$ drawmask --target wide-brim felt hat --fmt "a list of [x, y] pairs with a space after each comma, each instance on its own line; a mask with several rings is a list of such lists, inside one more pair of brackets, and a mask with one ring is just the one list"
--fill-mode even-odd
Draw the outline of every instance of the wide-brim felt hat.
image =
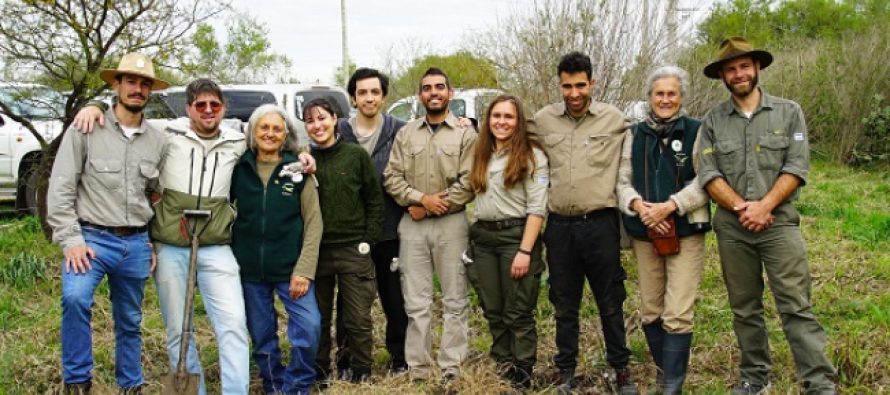
[[722, 65], [726, 62], [744, 56], [748, 56], [758, 61], [762, 70], [766, 68], [773, 62], [773, 56], [767, 51], [755, 49], [744, 37], [730, 37], [722, 42], [718, 51], [717, 60], [711, 63], [704, 68], [704, 74], [709, 78], [716, 79], [720, 79], [720, 73]]
[[111, 86], [116, 77], [121, 74], [128, 74], [135, 75], [147, 78], [153, 80], [152, 90], [157, 90], [164, 89], [170, 86], [168, 82], [155, 77], [154, 69], [152, 61], [148, 56], [138, 53], [128, 53], [122, 57], [118, 67], [115, 69], [103, 69], [100, 73], [100, 78]]

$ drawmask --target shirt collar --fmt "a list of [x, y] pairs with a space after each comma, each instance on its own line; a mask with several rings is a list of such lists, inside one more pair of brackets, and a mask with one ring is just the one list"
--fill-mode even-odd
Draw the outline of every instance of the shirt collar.
[[[444, 120], [441, 125], [446, 125], [451, 128], [455, 129], [459, 128], [459, 123], [457, 117], [449, 110]], [[423, 119], [423, 125], [430, 128], [430, 124], [425, 116]]]
[[[755, 87], [760, 91], [761, 99], [759, 104], [752, 113], [752, 115], [766, 109], [773, 109], [774, 100], [772, 96], [767, 94], [761, 87]], [[741, 114], [743, 113], [738, 107], [733, 99], [730, 97], [726, 110], [726, 114], [730, 115], [734, 112]]]
[[[106, 111], [105, 115], [106, 119], [110, 121], [114, 125], [123, 133], [123, 125], [121, 125], [119, 120], [116, 115], [114, 110], [115, 106], [111, 105]], [[140, 134], [144, 133], [148, 125], [148, 124], [145, 120], [144, 114], [143, 112], [139, 127], [137, 129], [133, 134]]]
[[[566, 106], [564, 102], [557, 102], [552, 108], [552, 115], [557, 116], [564, 116], [573, 119]], [[599, 116], [602, 110], [598, 102], [592, 99], [591, 100], [587, 110], [587, 115]]]

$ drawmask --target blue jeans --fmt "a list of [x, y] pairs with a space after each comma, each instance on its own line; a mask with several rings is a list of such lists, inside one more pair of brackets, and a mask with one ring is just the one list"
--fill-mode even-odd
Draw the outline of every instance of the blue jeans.
[[[214, 329], [218, 347], [222, 394], [247, 394], [249, 383], [249, 351], [244, 304], [240, 283], [239, 267], [229, 245], [201, 246], [198, 251], [197, 280], [204, 307]], [[190, 248], [159, 243], [155, 243], [158, 256], [158, 264], [155, 275], [161, 312], [165, 322], [167, 337], [167, 347], [171, 368], [175, 370], [178, 363], [189, 260]], [[201, 374], [200, 394], [206, 394], [203, 373], [198, 356], [194, 336], [188, 345], [187, 372]]]
[[[314, 384], [316, 376], [314, 365], [320, 336], [321, 318], [315, 295], [315, 285], [311, 282], [307, 294], [295, 300], [289, 297], [289, 282], [259, 282], [243, 281], [242, 284], [248, 321], [248, 328], [254, 348], [253, 356], [262, 376], [264, 392], [271, 393], [282, 391], [287, 394], [309, 393], [309, 388]], [[283, 366], [279, 344], [277, 319], [274, 307], [274, 296], [276, 292], [288, 315], [287, 339], [290, 345], [290, 359], [287, 369]]]
[[61, 333], [63, 376], [64, 383], [72, 384], [90, 381], [93, 364], [91, 325], [91, 309], [96, 288], [107, 274], [109, 284], [116, 343], [115, 372], [117, 382], [123, 389], [143, 384], [141, 361], [142, 342], [141, 337], [142, 304], [145, 283], [149, 275], [151, 252], [147, 232], [124, 237], [119, 237], [100, 229], [84, 226], [82, 232], [86, 245], [96, 253], [96, 257], [89, 260], [93, 268], [85, 273], [65, 272], [63, 261], [62, 278], [62, 312]]

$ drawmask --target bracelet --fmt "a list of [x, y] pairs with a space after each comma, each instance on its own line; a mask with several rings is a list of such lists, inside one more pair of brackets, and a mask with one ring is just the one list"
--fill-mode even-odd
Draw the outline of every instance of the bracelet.
[[519, 253], [529, 256], [531, 255], [531, 251], [525, 250], [524, 251], [521, 247], [520, 249], [519, 247], [518, 252]]

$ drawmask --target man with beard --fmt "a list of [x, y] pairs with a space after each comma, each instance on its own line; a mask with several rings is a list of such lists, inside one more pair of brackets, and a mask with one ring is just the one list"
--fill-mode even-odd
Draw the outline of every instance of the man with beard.
[[[383, 113], [382, 109], [388, 93], [389, 78], [375, 69], [362, 67], [356, 70], [347, 82], [347, 88], [351, 101], [358, 111], [356, 116], [339, 121], [338, 132], [347, 141], [361, 145], [371, 157], [377, 170], [378, 178], [383, 182], [383, 172], [388, 163], [397, 132], [404, 126], [405, 122]], [[383, 192], [384, 210], [383, 229], [379, 242], [371, 247], [370, 253], [375, 266], [377, 289], [386, 319], [385, 345], [390, 356], [390, 372], [397, 375], [408, 370], [405, 360], [405, 336], [408, 319], [404, 307], [404, 301], [398, 271], [393, 271], [390, 267], [393, 260], [399, 254], [399, 242], [397, 228], [404, 210], [389, 194]], [[337, 339], [338, 347], [337, 356], [338, 378], [342, 380], [348, 380], [355, 374], [351, 370], [351, 354], [345, 347], [345, 332], [339, 312], [337, 318]], [[342, 311], [339, 298], [336, 311]]]
[[439, 277], [443, 296], [443, 331], [437, 363], [446, 382], [456, 379], [459, 374], [459, 366], [466, 357], [468, 349], [468, 299], [465, 269], [460, 256], [467, 248], [468, 222], [463, 208], [474, 197], [468, 184], [476, 133], [474, 129], [460, 126], [457, 118], [447, 109], [454, 93], [446, 74], [438, 68], [429, 68], [421, 78], [418, 95], [427, 112], [425, 118], [410, 122], [398, 132], [384, 176], [384, 186], [398, 204], [408, 208], [398, 224], [401, 282], [408, 322], [405, 344], [405, 357], [413, 380], [424, 380], [429, 377], [433, 363], [430, 350], [432, 342], [433, 280], [434, 273]]
[[615, 383], [621, 394], [637, 394], [628, 366], [630, 352], [626, 344], [623, 305], [626, 295], [624, 284], [626, 274], [620, 263], [620, 237], [616, 190], [620, 154], [627, 126], [622, 113], [613, 106], [593, 100], [591, 94], [595, 81], [592, 76], [592, 65], [589, 56], [573, 51], [562, 57], [558, 65], [559, 88], [564, 100], [545, 107], [536, 113], [530, 129], [540, 137], [550, 162], [550, 182], [547, 225], [542, 239], [546, 247], [550, 289], [549, 298], [555, 309], [557, 355], [552, 359], [559, 371], [559, 393], [570, 393], [580, 385], [574, 377], [579, 347], [579, 309], [586, 278], [596, 301], [602, 326], [607, 362], [615, 371]]
[[740, 369], [741, 379], [732, 394], [757, 394], [767, 389], [771, 363], [763, 307], [764, 270], [768, 278], [797, 369], [798, 376], [807, 394], [832, 394], [836, 392], [833, 378], [837, 374], [824, 352], [826, 341], [824, 331], [814, 317], [810, 296], [811, 281], [804, 243], [799, 229], [800, 217], [792, 202], [808, 178], [809, 154], [806, 124], [800, 106], [793, 101], [769, 95], [757, 86], [759, 72], [771, 64], [773, 57], [767, 51], [756, 50], [743, 37], [731, 37], [721, 44], [717, 60], [705, 67], [704, 74], [709, 78], [722, 80], [731, 94], [731, 98], [709, 111], [703, 120], [695, 151], [699, 155], [698, 179], [719, 206], [713, 220], [724, 278], [733, 315], [733, 325], [741, 351]]
[[143, 111], [151, 91], [165, 88], [170, 84], [155, 77], [151, 59], [139, 53], [129, 53], [122, 58], [117, 69], [104, 69], [99, 75], [118, 94], [118, 103], [104, 113], [108, 121], [104, 127], [98, 127], [91, 136], [70, 130], [64, 136], [54, 163], [47, 196], [48, 221], [53, 229], [53, 240], [63, 248], [65, 260], [62, 276], [62, 312], [61, 333], [64, 394], [85, 394], [90, 392], [93, 363], [90, 324], [94, 293], [103, 278], [108, 277], [116, 343], [116, 378], [122, 393], [139, 393], [143, 382], [141, 362], [142, 347], [141, 332], [142, 306], [145, 282], [155, 267], [147, 225], [153, 214], [146, 190], [147, 184], [158, 177], [158, 167], [165, 142], [163, 134], [144, 121]]

